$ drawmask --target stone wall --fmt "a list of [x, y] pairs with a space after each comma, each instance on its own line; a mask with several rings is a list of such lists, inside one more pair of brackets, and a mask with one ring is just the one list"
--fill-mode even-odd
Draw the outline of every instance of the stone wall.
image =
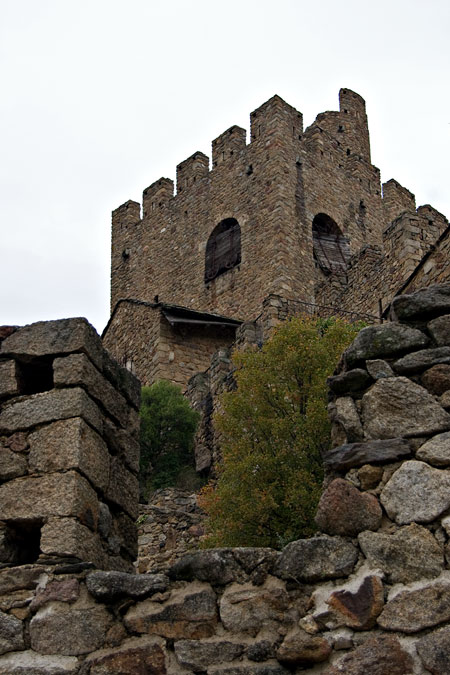
[[0, 675], [179, 675], [191, 673], [206, 675], [286, 675], [307, 672], [328, 675], [419, 675], [427, 673], [446, 675], [450, 672], [450, 334], [450, 286], [440, 286], [396, 298], [391, 308], [391, 322], [365, 328], [346, 351], [339, 371], [329, 380], [331, 417], [333, 424], [333, 448], [324, 456], [326, 479], [316, 518], [320, 533], [308, 539], [291, 542], [281, 551], [253, 548], [216, 549], [193, 552], [173, 564], [166, 574], [134, 574], [35, 564], [21, 565], [0, 570]]
[[135, 377], [115, 363], [104, 349], [96, 332], [85, 319], [68, 319], [59, 321], [41, 322], [20, 328], [3, 327], [0, 353], [0, 566], [34, 562], [47, 563], [93, 562], [98, 568], [132, 570], [137, 551], [137, 540], [134, 522], [137, 516], [139, 452], [139, 417], [140, 385]]
[[138, 559], [136, 565], [138, 573], [153, 573], [166, 572], [169, 567], [191, 550], [199, 548], [201, 538], [204, 533], [203, 522], [206, 514], [197, 506], [197, 494], [174, 488], [157, 489], [151, 496], [147, 504], [140, 504], [139, 509], [140, 515], [138, 519]]

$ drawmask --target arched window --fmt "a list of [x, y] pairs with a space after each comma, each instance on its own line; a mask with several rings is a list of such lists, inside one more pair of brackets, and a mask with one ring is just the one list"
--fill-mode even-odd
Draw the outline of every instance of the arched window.
[[349, 240], [344, 236], [334, 220], [324, 213], [320, 213], [315, 216], [312, 224], [313, 240], [313, 252], [316, 263], [326, 275], [335, 274], [345, 275], [347, 270], [347, 266], [350, 255]]
[[208, 240], [206, 248], [205, 267], [205, 283], [209, 282], [230, 269], [240, 264], [241, 260], [241, 236], [239, 222], [233, 218], [227, 218], [219, 223], [213, 230]]

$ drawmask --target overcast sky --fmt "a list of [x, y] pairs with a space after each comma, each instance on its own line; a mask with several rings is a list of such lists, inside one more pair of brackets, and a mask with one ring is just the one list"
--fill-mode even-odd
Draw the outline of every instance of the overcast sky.
[[23, 324], [43, 319], [85, 315], [101, 332], [109, 316], [110, 211], [128, 199], [141, 200], [142, 190], [161, 176], [174, 178], [176, 165], [198, 149], [210, 156], [210, 141], [234, 123], [249, 129], [249, 113], [276, 93], [303, 113], [306, 127], [320, 111], [337, 109], [339, 87], [352, 88], [366, 99], [373, 163], [380, 168], [383, 182], [393, 177], [417, 195], [417, 204], [429, 203], [450, 217], [450, 39], [450, 0], [433, 0], [203, 0], [0, 0], [0, 213], [2, 232], [2, 259], [0, 267], [0, 324]]

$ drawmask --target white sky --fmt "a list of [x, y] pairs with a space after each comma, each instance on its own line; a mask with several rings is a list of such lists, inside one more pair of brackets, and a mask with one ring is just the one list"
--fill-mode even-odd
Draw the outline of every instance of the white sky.
[[450, 217], [450, 93], [450, 0], [229, 0], [111, 0], [0, 0], [0, 219], [2, 230], [2, 259], [0, 267], [0, 324], [23, 324], [42, 319], [85, 316], [101, 331], [109, 316], [110, 212], [129, 198], [141, 201], [142, 190], [161, 176], [175, 177], [175, 166], [198, 149], [210, 156], [210, 142], [234, 123], [249, 129], [249, 113], [276, 93], [303, 113], [306, 127], [320, 111], [338, 109], [338, 88], [349, 87], [365, 97], [369, 119], [373, 163], [380, 168], [383, 182], [393, 177], [417, 195], [417, 204], [429, 203]]

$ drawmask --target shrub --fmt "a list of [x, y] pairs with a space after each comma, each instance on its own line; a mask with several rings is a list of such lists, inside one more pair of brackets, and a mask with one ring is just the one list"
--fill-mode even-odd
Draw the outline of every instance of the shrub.
[[148, 387], [143, 387], [140, 412], [141, 424], [140, 443], [141, 447], [140, 472], [141, 495], [146, 498], [151, 491], [160, 488], [177, 485], [177, 482], [182, 480], [183, 473], [192, 474], [195, 463], [193, 452], [193, 440], [199, 417], [199, 413], [193, 410], [179, 387], [167, 381], [159, 381]]
[[215, 421], [222, 434], [223, 464], [216, 487], [209, 485], [202, 491], [201, 504], [209, 515], [207, 545], [280, 547], [291, 540], [311, 535], [314, 530], [314, 516], [321, 490], [323, 475], [321, 455], [330, 445], [330, 427], [327, 415], [327, 396], [326, 377], [333, 373], [342, 352], [362, 326], [331, 319], [306, 318], [293, 318], [280, 325], [259, 351], [248, 350], [234, 354], [236, 391], [226, 393], [222, 399], [223, 413], [215, 417]]

